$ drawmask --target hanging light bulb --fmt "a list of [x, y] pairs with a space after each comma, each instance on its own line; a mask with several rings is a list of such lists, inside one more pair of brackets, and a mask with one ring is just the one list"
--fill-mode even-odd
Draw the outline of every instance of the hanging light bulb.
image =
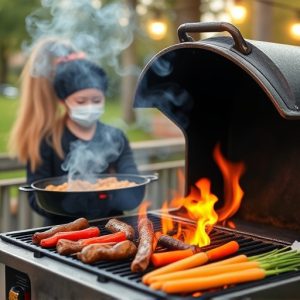
[[300, 12], [297, 13], [297, 18], [295, 22], [291, 25], [290, 30], [291, 37], [296, 40], [300, 40]]
[[243, 4], [241, 0], [235, 0], [234, 3], [234, 4], [230, 9], [230, 14], [234, 22], [238, 24], [242, 23], [245, 21], [247, 14], [247, 10], [245, 6]]
[[150, 19], [147, 23], [147, 30], [148, 34], [151, 38], [155, 40], [159, 40], [163, 39], [166, 35], [167, 31], [167, 23], [165, 19], [163, 18], [162, 17], [160, 13], [156, 12], [153, 18]]

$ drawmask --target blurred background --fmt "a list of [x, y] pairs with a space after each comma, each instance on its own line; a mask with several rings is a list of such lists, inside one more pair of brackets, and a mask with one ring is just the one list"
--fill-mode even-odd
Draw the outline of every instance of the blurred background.
[[[296, 45], [300, 45], [300, 0], [122, 0], [115, 1], [109, 0], [0, 0], [0, 168], [0, 211], [9, 211], [10, 217], [4, 215], [0, 221], [0, 229], [17, 228], [7, 219], [14, 215], [18, 220], [18, 227], [29, 227], [36, 224], [29, 223], [18, 216], [20, 198], [15, 188], [24, 181], [24, 167], [7, 155], [7, 143], [10, 130], [16, 116], [19, 100], [19, 76], [30, 49], [40, 37], [56, 35], [69, 38], [82, 50], [88, 53], [91, 58], [101, 64], [109, 72], [110, 82], [106, 112], [104, 121], [123, 129], [131, 142], [141, 170], [151, 171], [176, 170], [184, 167], [184, 142], [181, 132], [168, 120], [158, 112], [150, 109], [134, 110], [132, 106], [136, 84], [140, 73], [150, 59], [163, 49], [178, 43], [177, 29], [180, 24], [203, 21], [222, 21], [229, 22], [237, 26], [245, 38], [249, 39]], [[207, 38], [212, 34], [194, 35], [194, 40]]]

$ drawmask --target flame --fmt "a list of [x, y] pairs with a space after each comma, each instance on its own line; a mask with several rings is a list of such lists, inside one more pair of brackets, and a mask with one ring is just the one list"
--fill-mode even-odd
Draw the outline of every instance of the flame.
[[162, 233], [164, 234], [168, 234], [168, 232], [173, 231], [174, 227], [174, 224], [171, 216], [168, 211], [169, 210], [168, 207], [167, 201], [165, 201], [162, 206], [161, 210], [164, 215], [167, 215], [162, 218]]
[[[235, 224], [229, 219], [238, 211], [244, 193], [239, 184], [239, 180], [245, 170], [244, 163], [233, 163], [225, 159], [222, 155], [219, 144], [217, 144], [213, 152], [213, 157], [221, 171], [224, 181], [224, 205], [219, 210], [215, 211], [214, 206], [218, 200], [217, 196], [211, 193], [211, 183], [209, 179], [205, 178], [199, 179], [194, 186], [191, 187], [191, 191], [189, 195], [185, 197], [176, 196], [171, 201], [169, 207], [166, 201], [163, 203], [162, 210], [163, 214], [162, 219], [162, 230], [164, 234], [167, 234], [175, 228], [172, 218], [168, 210], [169, 208], [184, 208], [184, 213], [188, 218], [196, 221], [196, 226], [178, 223], [177, 226], [177, 233], [173, 236], [179, 239], [183, 239], [185, 243], [196, 245], [201, 247], [210, 244], [209, 234], [213, 227], [217, 222], [225, 222], [230, 228], [235, 228]], [[184, 178], [182, 172], [178, 174], [180, 184], [179, 187], [183, 187]]]
[[198, 180], [196, 184], [197, 190], [193, 187], [190, 194], [186, 197], [184, 205], [188, 212], [190, 218], [198, 221], [197, 222], [196, 229], [192, 235], [188, 234], [185, 238], [185, 242], [191, 244], [200, 246], [204, 246], [210, 244], [210, 239], [207, 233], [207, 229], [212, 227], [218, 220], [218, 216], [214, 209], [214, 204], [219, 200], [216, 196], [210, 192], [210, 188], [211, 184], [207, 178], [203, 178]]
[[233, 163], [225, 159], [222, 155], [220, 150], [220, 146], [221, 145], [217, 144], [214, 150], [213, 154], [214, 158], [222, 173], [224, 181], [224, 206], [217, 211], [219, 219], [219, 222], [226, 220], [233, 216], [238, 210], [241, 204], [242, 196], [243, 198], [244, 193], [239, 184], [239, 180], [241, 176], [245, 171], [245, 167], [243, 163]]
[[150, 201], [143, 201], [139, 207], [138, 212], [138, 217], [139, 221], [146, 216], [147, 216], [147, 211], [149, 204], [150, 206]]

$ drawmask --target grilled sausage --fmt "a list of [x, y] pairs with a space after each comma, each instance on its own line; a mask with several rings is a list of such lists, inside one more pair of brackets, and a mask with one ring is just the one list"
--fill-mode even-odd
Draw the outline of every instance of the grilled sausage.
[[192, 248], [192, 245], [187, 244], [179, 240], [167, 235], [161, 235], [158, 240], [158, 244], [163, 247], [173, 250], [183, 250], [187, 249]]
[[55, 226], [43, 232], [37, 232], [33, 234], [32, 238], [32, 242], [35, 244], [39, 244], [41, 240], [50, 237], [59, 232], [63, 232], [80, 230], [88, 228], [89, 226], [88, 220], [84, 218], [80, 218], [78, 219], [77, 219], [72, 222], [60, 225]]
[[81, 252], [77, 253], [77, 258], [81, 260], [82, 262], [87, 263], [93, 263], [100, 260], [113, 260], [111, 261], [126, 259], [133, 257], [137, 253], [137, 249], [134, 243], [128, 240], [120, 242], [113, 246], [100, 244], [95, 244], [89, 245], [83, 248]]
[[134, 272], [142, 272], [148, 267], [151, 255], [152, 255], [153, 249], [153, 244], [154, 234], [153, 225], [151, 221], [146, 217], [143, 218], [138, 221], [139, 240], [138, 251], [131, 265], [131, 271]]
[[[57, 243], [56, 248], [57, 252], [62, 255], [66, 255], [73, 254], [73, 253], [80, 252], [83, 248], [87, 246], [87, 245], [83, 243], [79, 240], [80, 241], [73, 241], [65, 239], [60, 239]], [[108, 246], [106, 245], [112, 246], [116, 244], [116, 242], [109, 242], [107, 243], [102, 243], [100, 244]]]
[[113, 233], [118, 232], [124, 232], [127, 238], [127, 239], [132, 240], [134, 239], [135, 233], [134, 228], [131, 226], [123, 222], [113, 218], [114, 219], [110, 219], [105, 226], [105, 228], [109, 231]]

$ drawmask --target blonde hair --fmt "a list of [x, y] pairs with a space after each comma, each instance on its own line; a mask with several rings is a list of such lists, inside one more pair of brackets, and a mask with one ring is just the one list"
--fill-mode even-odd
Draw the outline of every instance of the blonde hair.
[[[35, 171], [42, 162], [40, 151], [41, 141], [45, 138], [60, 158], [64, 157], [61, 141], [66, 115], [65, 111], [61, 109], [60, 101], [56, 96], [52, 84], [52, 78], [54, 74], [54, 61], [59, 56], [74, 52], [74, 48], [70, 44], [55, 38], [48, 38], [39, 42], [33, 50], [21, 74], [21, 93], [19, 109], [16, 120], [11, 132], [9, 143], [9, 151], [12, 156], [16, 156], [20, 162], [25, 163], [29, 161], [31, 170]], [[44, 55], [48, 65], [48, 69], [45, 73], [45, 64], [43, 68], [44, 73], [39, 74], [36, 70]], [[64, 49], [64, 53], [55, 53], [53, 46], [57, 49], [58, 44], [60, 49]]]

